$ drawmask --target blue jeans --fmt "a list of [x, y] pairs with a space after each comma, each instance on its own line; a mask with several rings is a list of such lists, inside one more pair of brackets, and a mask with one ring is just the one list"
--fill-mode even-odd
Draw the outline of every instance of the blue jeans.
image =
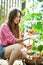
[[0, 58], [4, 59], [4, 57], [5, 47], [4, 46], [0, 46]]

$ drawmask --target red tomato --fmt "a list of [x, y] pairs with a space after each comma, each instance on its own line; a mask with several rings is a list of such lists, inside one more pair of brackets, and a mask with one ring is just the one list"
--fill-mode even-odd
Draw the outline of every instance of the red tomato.
[[35, 56], [32, 56], [32, 60], [36, 59], [35, 58]]
[[30, 34], [35, 34], [35, 31], [32, 29], [31, 29], [27, 32]]
[[39, 55], [35, 57], [37, 58], [35, 59], [41, 59], [41, 56]]

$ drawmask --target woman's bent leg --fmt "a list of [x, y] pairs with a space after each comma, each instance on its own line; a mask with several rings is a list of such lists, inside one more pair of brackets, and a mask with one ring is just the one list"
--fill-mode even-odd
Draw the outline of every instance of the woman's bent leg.
[[6, 48], [4, 56], [5, 58], [9, 58], [9, 65], [13, 65], [13, 62], [17, 59], [23, 59], [22, 56], [26, 54], [21, 52], [22, 46], [21, 44], [13, 44], [15, 45], [11, 45], [7, 47]]

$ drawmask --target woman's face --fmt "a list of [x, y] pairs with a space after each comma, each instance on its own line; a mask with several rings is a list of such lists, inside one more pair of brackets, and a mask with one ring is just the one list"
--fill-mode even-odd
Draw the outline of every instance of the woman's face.
[[17, 24], [20, 22], [20, 18], [21, 18], [20, 12], [18, 12], [16, 18], [14, 19], [14, 23]]

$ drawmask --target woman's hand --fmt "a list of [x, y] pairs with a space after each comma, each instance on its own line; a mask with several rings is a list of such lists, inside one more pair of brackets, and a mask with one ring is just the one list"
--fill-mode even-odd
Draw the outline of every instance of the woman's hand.
[[23, 41], [30, 39], [30, 37], [28, 36], [24, 38], [23, 37]]

